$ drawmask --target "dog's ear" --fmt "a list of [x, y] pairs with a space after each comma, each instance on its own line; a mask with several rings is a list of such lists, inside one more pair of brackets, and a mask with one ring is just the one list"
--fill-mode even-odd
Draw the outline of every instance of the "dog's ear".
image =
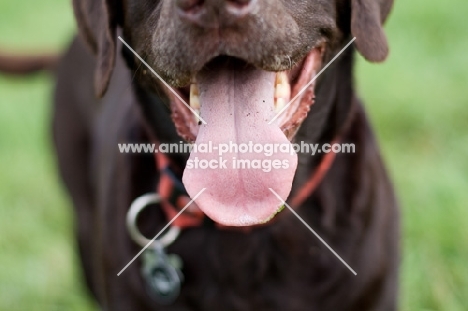
[[389, 51], [387, 39], [382, 27], [393, 5], [393, 0], [351, 0], [351, 32], [356, 38], [356, 45], [357, 49], [368, 61], [375, 62], [381, 62], [385, 60]]
[[97, 65], [94, 82], [96, 95], [101, 98], [105, 93], [108, 87], [115, 63], [116, 55], [116, 33], [118, 21], [117, 4], [117, 0], [73, 0], [73, 7], [75, 16], [80, 34], [87, 44], [97, 59]]

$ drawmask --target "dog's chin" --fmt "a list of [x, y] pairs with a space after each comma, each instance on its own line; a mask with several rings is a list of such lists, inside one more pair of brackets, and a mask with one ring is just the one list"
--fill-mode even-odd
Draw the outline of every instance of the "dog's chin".
[[[204, 213], [220, 224], [230, 226], [250, 226], [265, 223], [274, 217], [283, 205], [276, 195], [285, 201], [290, 193], [297, 165], [297, 154], [288, 152], [277, 152], [271, 155], [250, 150], [246, 152], [240, 151], [240, 145], [288, 145], [307, 115], [314, 100], [314, 78], [321, 66], [323, 49], [319, 47], [314, 49], [296, 66], [287, 71], [271, 72], [260, 69], [240, 59], [226, 56], [217, 57], [208, 62], [201, 71], [194, 75], [192, 84], [184, 88], [177, 89], [175, 94], [166, 92], [171, 100], [172, 117], [178, 131], [183, 138], [199, 146], [211, 144], [218, 147], [222, 144], [237, 145], [239, 149], [226, 149], [221, 160], [219, 152], [202, 152], [196, 149], [191, 152], [189, 161], [193, 163], [220, 163], [223, 159], [230, 161], [226, 167], [187, 167], [182, 180], [189, 194], [193, 199], [203, 188], [207, 189], [197, 200], [197, 204]], [[249, 168], [235, 165], [239, 159]], [[265, 169], [264, 165], [271, 165], [277, 163], [271, 170]], [[189, 103], [190, 109], [184, 102]]]
[[[308, 55], [300, 62], [288, 70], [276, 72], [275, 83], [271, 96], [274, 99], [273, 112], [279, 116], [275, 119], [274, 124], [278, 125], [289, 140], [292, 140], [300, 126], [306, 117], [315, 99], [315, 81], [310, 83], [321, 68], [325, 46], [321, 45], [310, 51]], [[195, 142], [198, 134], [199, 128], [202, 122], [193, 112], [199, 115], [203, 104], [200, 99], [199, 92], [199, 87], [196, 74], [192, 79], [192, 83], [188, 86], [174, 89], [177, 95], [165, 88], [166, 93], [170, 100], [173, 121], [180, 136], [188, 142]], [[220, 56], [211, 60], [201, 71], [216, 72], [216, 67], [230, 62], [233, 67], [247, 67], [252, 66], [249, 63], [237, 58], [226, 56]], [[189, 103], [190, 108], [186, 107]]]

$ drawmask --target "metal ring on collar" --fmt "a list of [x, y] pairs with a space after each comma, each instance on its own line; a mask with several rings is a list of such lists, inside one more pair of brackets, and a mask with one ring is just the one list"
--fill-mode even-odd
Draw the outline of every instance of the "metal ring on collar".
[[[140, 245], [142, 247], [146, 247], [152, 240], [147, 238], [143, 235], [142, 235], [137, 226], [137, 218], [140, 212], [149, 205], [161, 203], [162, 199], [159, 194], [154, 193], [150, 193], [139, 197], [133, 201], [127, 214], [126, 220], [127, 228], [131, 237], [133, 241]], [[169, 230], [158, 239], [158, 243], [165, 248], [171, 244], [176, 240], [180, 233], [181, 229], [175, 226], [170, 226]]]

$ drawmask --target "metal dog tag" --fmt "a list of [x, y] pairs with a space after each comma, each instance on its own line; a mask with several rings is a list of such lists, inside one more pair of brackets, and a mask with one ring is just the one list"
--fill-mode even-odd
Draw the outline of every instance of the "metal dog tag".
[[154, 299], [161, 304], [165, 304], [165, 305], [173, 303], [180, 294], [181, 284], [183, 280], [183, 276], [181, 272], [182, 264], [180, 257], [174, 254], [168, 255], [164, 250], [163, 246], [157, 241], [155, 241], [152, 246], [144, 251], [143, 258], [142, 274], [147, 283], [149, 292]]

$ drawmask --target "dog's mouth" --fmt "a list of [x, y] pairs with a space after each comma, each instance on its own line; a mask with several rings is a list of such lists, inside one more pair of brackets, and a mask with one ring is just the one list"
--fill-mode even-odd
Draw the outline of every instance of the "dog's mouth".
[[[321, 66], [323, 48], [319, 47], [312, 50], [301, 63], [286, 71], [270, 72], [259, 69], [238, 58], [222, 56], [214, 58], [199, 72], [195, 75], [192, 85], [176, 90], [180, 98], [169, 92], [173, 120], [180, 135], [188, 141], [194, 142], [197, 147], [211, 145], [215, 147], [209, 152], [201, 148], [195, 148], [190, 155], [190, 163], [184, 172], [183, 181], [189, 195], [193, 198], [205, 187], [204, 193], [197, 199], [197, 204], [204, 213], [218, 223], [229, 226], [248, 226], [268, 222], [284, 205], [271, 191], [276, 192], [285, 202], [290, 192], [297, 165], [297, 154], [279, 151], [271, 155], [260, 151], [268, 146], [284, 146], [290, 143], [313, 103], [315, 82], [311, 83]], [[202, 118], [204, 123], [180, 100], [185, 100], [196, 113]], [[221, 145], [230, 146], [221, 155], [219, 149]], [[251, 146], [245, 153], [241, 145]]]
[[[315, 99], [314, 94], [315, 83], [310, 84], [303, 92], [304, 87], [314, 78], [320, 68], [324, 47], [321, 46], [314, 49], [307, 55], [305, 59], [288, 70], [275, 73], [275, 77], [274, 88], [271, 88], [271, 98], [275, 99], [273, 105], [267, 109], [273, 108], [274, 115], [281, 113], [276, 119], [274, 123], [280, 127], [289, 140], [293, 138], [299, 127], [304, 120]], [[210, 61], [202, 70], [193, 77], [193, 82], [188, 86], [175, 89], [179, 97], [175, 96], [172, 92], [167, 91], [171, 101], [172, 116], [178, 132], [186, 141], [195, 142], [202, 122], [185, 104], [186, 102], [199, 116], [204, 117], [200, 115], [202, 103], [200, 99], [200, 84], [196, 77], [203, 73], [213, 75], [223, 67], [230, 67], [229, 70], [238, 72], [244, 69], [252, 69], [253, 66], [242, 60], [233, 57], [223, 56], [219, 56]], [[289, 104], [292, 98], [294, 101]]]

